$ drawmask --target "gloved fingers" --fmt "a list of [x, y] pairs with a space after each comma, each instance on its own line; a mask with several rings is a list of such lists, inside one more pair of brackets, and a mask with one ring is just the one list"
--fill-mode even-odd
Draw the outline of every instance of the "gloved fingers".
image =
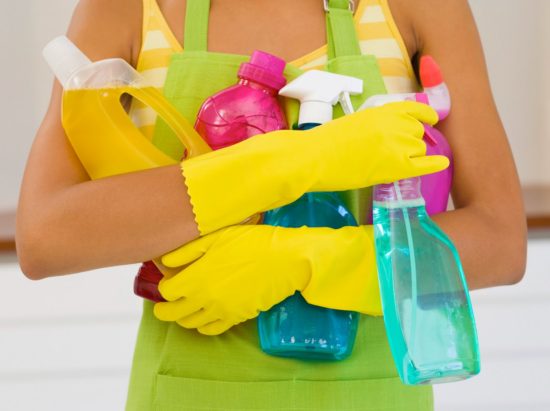
[[213, 233], [199, 238], [162, 256], [162, 264], [168, 267], [180, 267], [188, 264], [202, 257], [219, 236], [217, 233]]
[[211, 310], [205, 309], [204, 308], [200, 310], [177, 320], [177, 323], [181, 326], [185, 328], [191, 329], [203, 327], [215, 321], [219, 321], [219, 317]]
[[154, 309], [154, 314], [160, 321], [176, 321], [181, 319], [201, 310], [203, 307], [202, 299], [196, 298], [190, 299], [186, 298], [182, 298], [178, 300], [170, 302], [160, 302], [155, 304]]
[[411, 159], [413, 166], [414, 166], [415, 176], [420, 176], [437, 172], [444, 170], [449, 167], [450, 163], [449, 159], [447, 157], [440, 155], [431, 155], [427, 156], [421, 157]]
[[204, 335], [212, 336], [219, 335], [230, 329], [230, 328], [239, 323], [239, 322], [224, 320], [219, 320], [198, 328], [198, 332]]
[[410, 124], [407, 126], [408, 136], [413, 136], [415, 140], [419, 140], [423, 142], [425, 144], [422, 139], [425, 133], [425, 124], [415, 118], [411, 117], [412, 116], [407, 116], [406, 119]]
[[438, 122], [439, 118], [437, 112], [433, 108], [426, 104], [416, 102], [408, 101], [403, 102], [398, 102], [386, 104], [384, 107], [386, 107], [391, 110], [393, 108], [405, 113], [419, 121], [426, 124], [434, 125]]
[[390, 153], [391, 157], [402, 154], [408, 158], [421, 157], [426, 156], [427, 146], [422, 138], [424, 130], [422, 124], [415, 121], [419, 127], [418, 130], [419, 134], [416, 135], [410, 132], [396, 132], [391, 136], [393, 139], [393, 151]]
[[158, 288], [161, 295], [168, 301], [174, 301], [192, 295], [196, 295], [200, 288], [196, 281], [192, 280], [195, 278], [193, 274], [193, 264], [171, 278], [163, 278], [159, 283]]

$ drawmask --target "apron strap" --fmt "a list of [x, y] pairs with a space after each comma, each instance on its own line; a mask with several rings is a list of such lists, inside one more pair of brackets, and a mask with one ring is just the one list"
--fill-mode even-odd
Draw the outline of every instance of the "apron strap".
[[184, 40], [183, 44], [185, 49], [189, 51], [207, 51], [208, 29], [208, 22], [210, 7], [210, 0], [187, 0], [184, 33]]
[[354, 3], [350, 0], [324, 0], [326, 15], [326, 25], [328, 49], [328, 58], [331, 59], [342, 56], [352, 56], [361, 55], [361, 52], [353, 18], [353, 13]]
[[[328, 58], [331, 59], [338, 56], [346, 56], [361, 55], [361, 53], [353, 19], [353, 12], [354, 4], [352, 0], [323, 0], [326, 12], [326, 21], [328, 52]], [[184, 34], [184, 49], [191, 51], [207, 51], [208, 31], [208, 22], [210, 7], [210, 0], [187, 0]]]

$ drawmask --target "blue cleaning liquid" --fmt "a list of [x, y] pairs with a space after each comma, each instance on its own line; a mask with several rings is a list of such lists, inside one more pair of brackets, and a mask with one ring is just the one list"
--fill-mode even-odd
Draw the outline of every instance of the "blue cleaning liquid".
[[464, 275], [457, 251], [451, 241], [428, 216], [422, 197], [392, 203], [375, 201], [373, 205], [373, 215], [379, 275], [386, 329], [392, 353], [402, 381], [410, 385], [440, 383], [461, 380], [479, 374], [480, 364], [476, 328]]
[[[342, 360], [351, 354], [355, 340], [359, 317], [359, 313], [324, 308], [308, 304], [298, 291], [294, 296], [290, 297], [267, 311], [260, 314], [258, 321], [258, 328], [261, 348], [266, 353], [277, 356], [314, 360]], [[340, 228], [346, 226], [357, 226], [356, 220], [346, 208], [337, 193], [308, 193], [293, 203], [266, 213], [264, 219], [265, 224], [276, 226], [296, 228], [304, 226]]]

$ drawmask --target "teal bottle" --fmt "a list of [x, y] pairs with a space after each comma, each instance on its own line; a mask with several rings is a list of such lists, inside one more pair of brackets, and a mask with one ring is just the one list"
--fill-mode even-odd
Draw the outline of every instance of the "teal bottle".
[[[258, 325], [260, 344], [263, 351], [271, 355], [314, 360], [342, 360], [351, 354], [356, 336], [359, 317], [358, 313], [324, 308], [308, 304], [298, 291], [294, 296], [290, 297], [259, 316]], [[323, 227], [340, 228], [344, 226], [356, 226], [357, 222], [336, 193], [323, 192], [321, 193], [307, 193], [292, 204], [267, 212], [264, 217], [264, 224], [285, 227]], [[306, 124], [299, 127], [303, 130], [317, 126], [317, 124]]]
[[412, 385], [450, 382], [465, 379], [478, 374], [480, 369], [479, 351], [475, 321], [464, 274], [457, 250], [443, 231], [431, 220], [426, 211], [424, 200], [420, 193], [420, 178], [411, 178], [394, 183], [376, 186], [374, 190], [373, 216], [378, 270], [385, 324], [392, 354], [402, 382]]

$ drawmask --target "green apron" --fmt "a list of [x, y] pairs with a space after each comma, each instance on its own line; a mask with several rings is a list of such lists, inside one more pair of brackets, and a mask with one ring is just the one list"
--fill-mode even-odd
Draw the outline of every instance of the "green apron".
[[[246, 322], [219, 336], [209, 337], [181, 327], [174, 322], [161, 322], [153, 316], [153, 303], [145, 301], [134, 357], [126, 409], [140, 411], [154, 410], [227, 411], [259, 410], [296, 411], [427, 411], [433, 409], [432, 387], [412, 387], [403, 385], [397, 375], [387, 341], [382, 318], [361, 316], [355, 347], [350, 358], [337, 362], [309, 362], [266, 355], [259, 348], [256, 319]], [[184, 37], [185, 51], [172, 56], [164, 89], [165, 96], [193, 123], [201, 104], [206, 98], [236, 82], [238, 67], [249, 57], [207, 52], [209, 0], [187, 0], [187, 6]], [[357, 104], [373, 94], [386, 93], [375, 56], [361, 55], [347, 0], [331, 0], [327, 17], [327, 31], [329, 55], [327, 70], [362, 78], [365, 82], [365, 93], [352, 101]], [[158, 120], [153, 143], [177, 160], [181, 158], [184, 149], [163, 122]], [[367, 218], [369, 191], [343, 193], [353, 213], [364, 223]], [[289, 125], [297, 121], [298, 105], [295, 101], [283, 100]], [[288, 64], [284, 74], [290, 82], [302, 72]]]

